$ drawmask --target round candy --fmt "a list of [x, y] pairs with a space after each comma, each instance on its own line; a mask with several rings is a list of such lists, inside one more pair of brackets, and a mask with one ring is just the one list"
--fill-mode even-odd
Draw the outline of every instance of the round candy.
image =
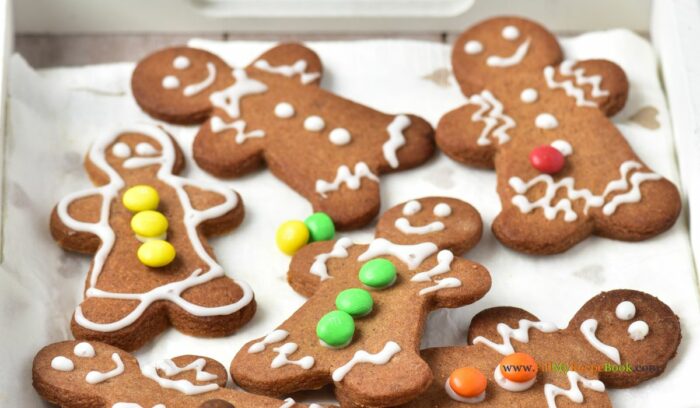
[[393, 284], [396, 278], [396, 267], [388, 260], [382, 258], [378, 258], [369, 261], [362, 266], [359, 272], [359, 278], [362, 283], [372, 288], [379, 289], [387, 287]]
[[310, 234], [310, 242], [320, 241], [324, 241], [333, 239], [335, 232], [335, 227], [333, 221], [326, 213], [321, 212], [317, 212], [305, 219], [304, 223], [308, 229]]
[[138, 185], [128, 189], [123, 195], [122, 200], [124, 206], [129, 210], [133, 212], [137, 212], [157, 209], [159, 202], [159, 195], [155, 188], [147, 185]]
[[281, 224], [276, 233], [276, 242], [279, 249], [287, 255], [292, 255], [298, 251], [302, 247], [307, 244], [309, 237], [309, 230], [305, 224], [300, 221], [294, 220], [292, 221], [288, 221]]
[[168, 230], [168, 220], [163, 214], [157, 211], [149, 210], [136, 213], [132, 218], [130, 224], [133, 231], [139, 236], [147, 238], [154, 238], [161, 237]]
[[549, 145], [543, 145], [532, 150], [529, 156], [530, 162], [534, 168], [543, 173], [550, 174], [555, 174], [562, 170], [565, 164], [565, 159], [563, 154], [557, 149]]
[[475, 397], [481, 395], [486, 390], [487, 384], [487, 379], [478, 369], [471, 367], [464, 367], [456, 369], [452, 372], [449, 378], [449, 386], [456, 394], [462, 397], [469, 398]]
[[137, 251], [137, 256], [141, 263], [147, 266], [156, 268], [165, 266], [171, 263], [174, 259], [176, 255], [175, 249], [169, 242], [162, 240], [151, 240], [142, 244]]
[[354, 317], [361, 317], [371, 313], [373, 306], [373, 300], [371, 294], [366, 290], [358, 288], [352, 288], [341, 291], [336, 298], [335, 304], [338, 310], [345, 312]]
[[326, 345], [332, 347], [343, 347], [350, 343], [354, 334], [355, 328], [353, 317], [345, 311], [336, 310], [328, 313], [321, 318], [318, 323], [316, 329], [317, 337]]
[[535, 378], [538, 371], [538, 367], [533, 357], [525, 353], [517, 352], [504, 357], [500, 362], [499, 366], [501, 373], [505, 378], [514, 382], [523, 383], [531, 380]]

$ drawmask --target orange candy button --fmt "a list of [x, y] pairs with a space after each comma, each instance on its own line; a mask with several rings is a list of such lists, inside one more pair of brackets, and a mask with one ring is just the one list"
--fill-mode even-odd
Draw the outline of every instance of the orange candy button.
[[506, 379], [516, 382], [521, 383], [529, 381], [536, 377], [538, 371], [538, 367], [533, 357], [528, 354], [518, 352], [509, 355], [502, 359], [499, 365], [501, 373]]
[[486, 378], [478, 369], [471, 367], [464, 367], [454, 370], [451, 374], [449, 380], [449, 385], [455, 393], [462, 397], [469, 398], [478, 396], [486, 390], [487, 382]]

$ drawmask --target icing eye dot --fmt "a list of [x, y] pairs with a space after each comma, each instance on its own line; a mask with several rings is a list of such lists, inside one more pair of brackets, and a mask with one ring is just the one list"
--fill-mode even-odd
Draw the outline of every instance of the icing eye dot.
[[305, 119], [304, 124], [304, 128], [309, 131], [316, 132], [321, 132], [325, 127], [325, 122], [321, 117], [313, 115], [315, 116], [310, 116]]
[[644, 339], [648, 335], [649, 331], [649, 327], [646, 322], [639, 320], [641, 321], [636, 321], [631, 324], [628, 328], [628, 333], [631, 339], [635, 341], [640, 341]]
[[150, 156], [155, 155], [159, 152], [155, 149], [155, 147], [149, 143], [143, 142], [137, 144], [135, 150], [138, 155], [145, 156]]
[[126, 158], [130, 156], [131, 156], [131, 149], [128, 144], [121, 142], [117, 142], [112, 148], [112, 154], [117, 157], [122, 158]]
[[413, 215], [419, 212], [422, 208], [421, 203], [415, 200], [411, 200], [405, 204], [402, 211], [404, 216], [408, 216]]
[[618, 319], [623, 320], [629, 320], [633, 318], [636, 314], [636, 307], [632, 302], [628, 301], [623, 301], [617, 305], [615, 312]]
[[501, 34], [504, 39], [512, 41], [513, 40], [517, 39], [520, 35], [520, 33], [517, 27], [510, 25], [505, 27], [504, 28]]
[[336, 128], [331, 131], [329, 135], [329, 139], [333, 144], [338, 145], [344, 145], [348, 144], [351, 140], [351, 135], [349, 131], [343, 128]]
[[543, 129], [548, 130], [556, 128], [559, 124], [557, 119], [552, 114], [546, 113], [541, 113], [536, 117], [535, 121], [535, 125], [539, 128]]
[[571, 145], [571, 144], [566, 141], [562, 140], [555, 140], [549, 145], [551, 146], [558, 150], [562, 155], [567, 156], [571, 155], [573, 153], [573, 149]]
[[163, 78], [162, 83], [162, 87], [166, 89], [174, 89], [179, 87], [180, 86], [180, 82], [177, 77], [176, 77], [172, 75], [168, 75]]
[[58, 356], [53, 358], [51, 362], [51, 367], [56, 370], [66, 372], [72, 371], [74, 368], [74, 363], [69, 359], [63, 356]]
[[538, 93], [535, 89], [531, 88], [527, 88], [521, 92], [520, 98], [522, 102], [527, 103], [534, 103], [538, 98]]
[[464, 48], [466, 53], [472, 55], [481, 53], [483, 50], [483, 46], [481, 42], [475, 40], [471, 40], [466, 43]]
[[281, 102], [276, 105], [274, 111], [275, 116], [279, 117], [280, 118], [290, 118], [295, 115], [295, 110], [293, 106], [290, 104], [286, 102]]
[[451, 215], [452, 211], [451, 207], [448, 204], [444, 203], [439, 203], [434, 207], [433, 211], [434, 215], [438, 216], [439, 217], [446, 217]]
[[184, 56], [177, 56], [173, 61], [173, 66], [175, 69], [182, 70], [188, 68], [191, 64], [189, 58], [188, 58]]
[[93, 347], [88, 343], [86, 342], [82, 342], [77, 344], [74, 348], [74, 354], [79, 357], [87, 358], [91, 358], [95, 356], [95, 351]]

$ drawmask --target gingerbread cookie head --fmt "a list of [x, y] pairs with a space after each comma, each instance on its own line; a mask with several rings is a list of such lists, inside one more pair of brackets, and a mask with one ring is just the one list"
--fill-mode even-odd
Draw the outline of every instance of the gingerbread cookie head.
[[[245, 68], [217, 69], [216, 80], [199, 93], [188, 96], [183, 93], [186, 88], [164, 89], [160, 80], [178, 70], [173, 65], [179, 55], [201, 54], [200, 62], [191, 64], [201, 71], [208, 60], [215, 61], [208, 52], [192, 50], [186, 53], [180, 48], [161, 51], [143, 60], [135, 69], [132, 81], [135, 98], [145, 111], [155, 117], [172, 122], [204, 122], [193, 143], [193, 156], [201, 168], [217, 176], [225, 177], [239, 176], [266, 164], [273, 173], [310, 201], [314, 209], [329, 214], [339, 228], [353, 228], [367, 224], [379, 211], [379, 174], [411, 168], [427, 161], [434, 151], [433, 128], [424, 120], [412, 115], [388, 115], [339, 97], [318, 87], [322, 68], [319, 58], [313, 51], [298, 44], [281, 44], [266, 52]], [[170, 93], [177, 93], [173, 103], [166, 95]], [[174, 109], [181, 109], [180, 116], [173, 119]], [[182, 98], [196, 98], [190, 103], [181, 102]], [[227, 75], [229, 80], [219, 80], [219, 75]], [[208, 62], [218, 68], [218, 62]]]
[[[98, 342], [65, 341], [44, 347], [34, 358], [32, 373], [34, 389], [48, 402], [69, 408], [78, 407], [108, 407], [119, 408], [150, 407], [159, 408], [178, 407], [299, 408], [307, 406], [295, 403], [291, 398], [284, 401], [249, 394], [224, 388], [228, 377], [226, 370], [221, 364], [210, 358], [191, 355], [185, 355], [140, 366], [134, 356], [120, 349]], [[323, 408], [315, 403], [308, 408]]]
[[[432, 377], [429, 369], [417, 354], [425, 320], [429, 311], [442, 307], [456, 307], [472, 303], [482, 297], [490, 287], [490, 275], [482, 266], [456, 256], [462, 251], [475, 245], [481, 234], [481, 220], [475, 209], [466, 203], [446, 197], [426, 197], [393, 207], [381, 218], [376, 238], [367, 245], [356, 244], [348, 238], [312, 243], [300, 249], [292, 258], [288, 278], [294, 290], [311, 297], [301, 308], [271, 333], [244, 346], [231, 364], [232, 377], [242, 387], [262, 394], [273, 394], [318, 388], [333, 382], [339, 402], [351, 406], [393, 406], [414, 398], [424, 390]], [[412, 229], [432, 225], [416, 234]]]
[[[453, 59], [455, 73], [468, 98], [468, 104], [447, 114], [441, 119], [435, 138], [444, 152], [455, 160], [478, 167], [495, 168], [498, 175], [498, 190], [503, 209], [493, 224], [494, 233], [505, 245], [520, 251], [538, 254], [550, 254], [564, 251], [591, 234], [632, 241], [647, 239], [670, 228], [680, 212], [680, 196], [674, 185], [644, 165], [617, 129], [606, 116], [619, 111], [626, 103], [628, 84], [624, 72], [612, 62], [602, 60], [562, 61], [561, 51], [546, 30], [532, 22], [516, 18], [496, 18], [485, 21], [466, 31], [455, 44]], [[493, 65], [493, 55], [467, 52], [469, 42], [495, 37], [485, 49], [500, 55], [508, 50], [506, 37], [515, 37], [516, 31], [522, 40], [517, 47], [522, 51], [521, 59], [507, 66]]]
[[142, 125], [108, 132], [95, 142], [86, 158], [86, 169], [97, 187], [70, 194], [58, 203], [51, 216], [51, 234], [64, 249], [94, 254], [86, 284], [85, 298], [75, 312], [71, 326], [75, 338], [103, 341], [130, 350], [140, 347], [171, 325], [186, 333], [211, 337], [227, 335], [248, 321], [256, 310], [253, 293], [246, 283], [235, 281], [225, 276], [224, 270], [216, 261], [205, 237], [233, 229], [242, 221], [243, 207], [237, 194], [225, 186], [216, 183], [196, 181], [176, 175], [183, 167], [182, 154], [170, 136], [159, 127]]
[[428, 391], [408, 406], [423, 406], [462, 407], [465, 403], [487, 406], [537, 406], [560, 407], [572, 402], [598, 407], [612, 407], [605, 388], [622, 388], [631, 387], [663, 372], [668, 361], [674, 356], [680, 341], [680, 327], [678, 319], [666, 305], [650, 295], [632, 290], [616, 290], [598, 295], [586, 303], [571, 321], [567, 329], [560, 329], [553, 323], [541, 320], [524, 310], [510, 307], [498, 307], [485, 310], [473, 317], [468, 334], [469, 346], [436, 348], [424, 350], [422, 354], [433, 370], [435, 377]]

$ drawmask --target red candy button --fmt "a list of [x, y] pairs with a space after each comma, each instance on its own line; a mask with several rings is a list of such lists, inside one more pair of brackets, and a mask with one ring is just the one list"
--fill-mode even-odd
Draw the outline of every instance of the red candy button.
[[534, 148], [531, 152], [529, 156], [530, 161], [533, 167], [542, 173], [551, 174], [555, 174], [562, 170], [565, 164], [565, 157], [559, 150], [549, 145], [544, 145]]

